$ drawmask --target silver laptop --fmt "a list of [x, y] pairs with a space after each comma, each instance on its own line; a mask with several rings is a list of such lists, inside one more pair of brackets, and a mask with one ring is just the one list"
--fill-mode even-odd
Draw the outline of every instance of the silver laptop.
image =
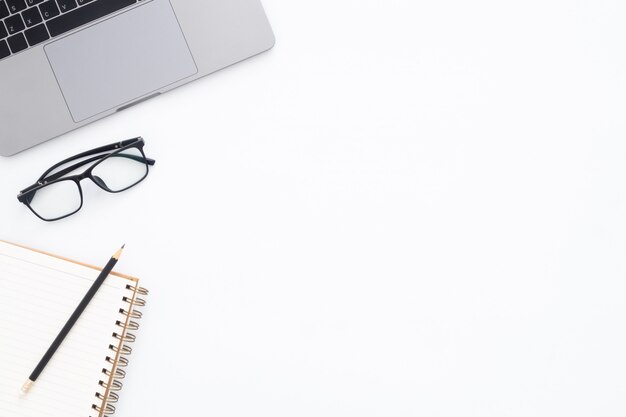
[[203, 76], [269, 49], [274, 45], [274, 36], [259, 0], [0, 0], [0, 155], [8, 156], [99, 119], [125, 109]]

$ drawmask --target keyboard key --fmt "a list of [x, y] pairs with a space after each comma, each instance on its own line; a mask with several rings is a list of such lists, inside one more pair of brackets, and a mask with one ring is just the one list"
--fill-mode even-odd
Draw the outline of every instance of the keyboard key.
[[50, 38], [47, 30], [44, 24], [40, 24], [40, 25], [33, 27], [29, 29], [24, 32], [28, 42], [30, 46], [35, 46], [35, 45], [47, 40]]
[[7, 57], [12, 54], [6, 41], [7, 40], [2, 40], [1, 42], [0, 40], [0, 59], [6, 58]]
[[23, 21], [21, 15], [17, 14], [19, 15], [14, 15], [4, 20], [8, 33], [11, 35], [21, 31], [25, 28], [24, 22]]
[[4, 25], [0, 20], [0, 39], [3, 39], [7, 37], [8, 35], [8, 34]]
[[38, 4], [44, 1], [45, 0], [26, 0], [27, 6], [33, 6]]
[[19, 32], [19, 34], [9, 37], [7, 40], [11, 50], [14, 54], [29, 47], [26, 40], [23, 34]]
[[17, 13], [23, 10], [27, 7], [25, 1], [26, 0], [5, 0], [11, 13]]
[[47, 22], [48, 29], [52, 37], [58, 36], [64, 33], [119, 10], [136, 3], [136, 0], [99, 0], [85, 5], [73, 11], [64, 14], [54, 19]]
[[86, 4], [94, 0], [77, 0], [79, 6], [81, 6]]
[[56, 0], [60, 10], [63, 13], [67, 12], [76, 8], [77, 6], [76, 0]]
[[25, 23], [27, 27], [31, 27], [42, 22], [43, 20], [38, 8], [34, 7], [35, 8], [30, 8], [22, 12], [22, 16]]
[[0, 19], [2, 19], [9, 16], [10, 14], [9, 10], [4, 0], [0, 0]]
[[43, 3], [39, 6], [41, 14], [42, 14], [43, 18], [47, 20], [57, 16], [61, 13], [60, 12], [55, 1], [54, 0], [50, 0]]
[[1, 40], [3, 41], [0, 41], [0, 59], [2, 59], [10, 55], [11, 53], [7, 43], [5, 40]]

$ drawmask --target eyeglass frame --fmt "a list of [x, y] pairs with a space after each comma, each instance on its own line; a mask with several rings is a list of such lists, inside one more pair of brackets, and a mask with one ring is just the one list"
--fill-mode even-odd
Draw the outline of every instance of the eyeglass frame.
[[[147, 158], [144, 152], [145, 140], [141, 137], [130, 139], [96, 148], [73, 156], [62, 161], [52, 166], [42, 174], [36, 183], [19, 192], [17, 197], [18, 201], [24, 204], [40, 219], [47, 222], [52, 222], [64, 219], [77, 213], [82, 209], [84, 202], [83, 191], [80, 182], [86, 179], [90, 179], [96, 186], [109, 193], [115, 194], [123, 192], [134, 187], [145, 180], [149, 173], [149, 167], [155, 165], [156, 161], [150, 158]], [[115, 155], [132, 148], [137, 148], [143, 157], [143, 160], [136, 159], [146, 165], [146, 172], [144, 176], [133, 184], [123, 189], [115, 191], [98, 182], [92, 174], [94, 169], [101, 164]], [[62, 182], [69, 181], [74, 182], [77, 186], [81, 200], [80, 206], [73, 212], [57, 218], [51, 219], [47, 219], [43, 217], [32, 208], [30, 204], [36, 192], [53, 184]], [[79, 162], [51, 175], [50, 173], [64, 165], [79, 159], [88, 157], [93, 155], [93, 157]], [[93, 165], [80, 174], [64, 177], [69, 173], [93, 162]], [[133, 159], [133, 155], [124, 155]]]

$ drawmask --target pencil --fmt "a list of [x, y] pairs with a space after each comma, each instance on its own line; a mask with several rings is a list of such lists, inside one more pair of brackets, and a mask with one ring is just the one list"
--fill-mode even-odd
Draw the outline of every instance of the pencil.
[[28, 379], [24, 384], [22, 388], [22, 393], [27, 393], [46, 367], [49, 362], [52, 358], [82, 314], [106, 279], [120, 258], [125, 245], [115, 253], [103, 269], [96, 280], [93, 284], [54, 341], [42, 358]]

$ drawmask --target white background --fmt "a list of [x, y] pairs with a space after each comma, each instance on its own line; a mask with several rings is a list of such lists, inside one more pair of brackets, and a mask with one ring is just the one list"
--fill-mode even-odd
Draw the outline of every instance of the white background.
[[[1, 238], [101, 265], [122, 242], [129, 245], [118, 270], [140, 276], [151, 293], [118, 412], [121, 417], [224, 416], [446, 416], [604, 416], [625, 416], [626, 211], [626, 54], [624, 45], [626, 6], [619, 0], [443, 1], [387, 0], [264, 1], [278, 41], [273, 51], [12, 158], [0, 160]], [[14, 196], [50, 165], [77, 152], [136, 135], [145, 136], [147, 153], [158, 161], [145, 184], [121, 195], [110, 195], [85, 182], [85, 207], [79, 215], [53, 225], [38, 221]]]

